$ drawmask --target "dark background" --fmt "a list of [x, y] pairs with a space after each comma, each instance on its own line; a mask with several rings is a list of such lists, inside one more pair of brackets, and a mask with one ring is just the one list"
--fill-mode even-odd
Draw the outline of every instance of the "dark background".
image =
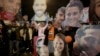
[[[57, 9], [63, 6], [66, 6], [69, 2], [69, 0], [48, 0], [47, 7], [47, 12], [51, 15], [49, 16], [53, 16], [54, 18], [56, 11], [57, 13]], [[23, 15], [27, 14], [29, 17], [29, 21], [31, 19], [34, 14], [34, 12], [32, 8], [33, 2], [33, 0], [22, 0], [22, 15]], [[89, 6], [90, 1], [88, 0], [81, 0], [84, 6], [85, 7]]]

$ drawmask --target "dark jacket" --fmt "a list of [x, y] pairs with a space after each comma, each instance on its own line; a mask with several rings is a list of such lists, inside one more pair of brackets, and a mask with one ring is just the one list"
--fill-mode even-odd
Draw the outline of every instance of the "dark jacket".
[[[48, 41], [49, 29], [46, 28], [44, 32], [45, 36], [44, 45], [47, 45], [48, 47]], [[61, 32], [57, 30], [57, 28], [54, 28], [54, 37], [57, 33]]]

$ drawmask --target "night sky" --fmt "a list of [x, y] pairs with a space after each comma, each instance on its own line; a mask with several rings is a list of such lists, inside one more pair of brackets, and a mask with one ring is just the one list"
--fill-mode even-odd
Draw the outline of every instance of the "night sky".
[[[57, 13], [57, 9], [63, 6], [66, 6], [69, 2], [69, 0], [47, 0], [49, 1], [47, 5], [47, 12], [51, 15], [49, 16], [53, 16], [54, 18], [56, 11]], [[34, 14], [34, 12], [32, 8], [33, 0], [22, 0], [22, 15], [23, 15], [27, 14], [29, 17], [30, 20]], [[89, 2], [90, 4], [89, 0], [81, 0], [84, 6], [85, 7], [89, 6]]]

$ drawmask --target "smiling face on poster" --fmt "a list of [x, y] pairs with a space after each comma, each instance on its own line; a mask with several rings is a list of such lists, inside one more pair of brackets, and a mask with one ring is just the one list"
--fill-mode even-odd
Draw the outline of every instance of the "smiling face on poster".
[[80, 27], [81, 25], [79, 21], [79, 20], [81, 17], [83, 8], [83, 4], [79, 1], [73, 1], [69, 3], [66, 7], [65, 14], [66, 26], [76, 27]]
[[4, 19], [5, 24], [10, 24], [10, 21], [14, 21], [15, 19], [15, 17], [18, 13], [20, 9], [21, 5], [21, 0], [2, 0], [2, 11], [0, 12], [0, 16], [3, 21]]
[[75, 43], [78, 43], [76, 44], [74, 44], [74, 50], [75, 48], [79, 48], [77, 47], [79, 46], [75, 47], [77, 44], [81, 47], [78, 47], [82, 49], [80, 50], [83, 51], [87, 54], [85, 55], [92, 56], [96, 56], [100, 51], [100, 26], [98, 25], [88, 25], [84, 26], [77, 31], [76, 34], [75, 39]]
[[[5, 12], [7, 12], [11, 13], [15, 15], [17, 14], [20, 8], [21, 4], [21, 0], [3, 0], [3, 8]], [[12, 4], [13, 4], [13, 5], [12, 6]]]
[[40, 17], [44, 15], [47, 8], [47, 5], [46, 0], [34, 0], [33, 9], [35, 13], [36, 16]]

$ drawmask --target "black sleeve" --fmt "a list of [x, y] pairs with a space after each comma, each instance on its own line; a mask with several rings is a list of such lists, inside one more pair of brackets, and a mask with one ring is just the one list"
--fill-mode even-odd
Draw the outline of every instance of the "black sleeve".
[[33, 31], [32, 37], [37, 36], [38, 36], [38, 30], [34, 29], [32, 29]]
[[48, 46], [48, 36], [49, 30], [46, 28], [44, 32], [45, 36], [44, 45]]
[[54, 30], [54, 35], [56, 35], [58, 33], [62, 33], [62, 30], [58, 30], [56, 27]]

